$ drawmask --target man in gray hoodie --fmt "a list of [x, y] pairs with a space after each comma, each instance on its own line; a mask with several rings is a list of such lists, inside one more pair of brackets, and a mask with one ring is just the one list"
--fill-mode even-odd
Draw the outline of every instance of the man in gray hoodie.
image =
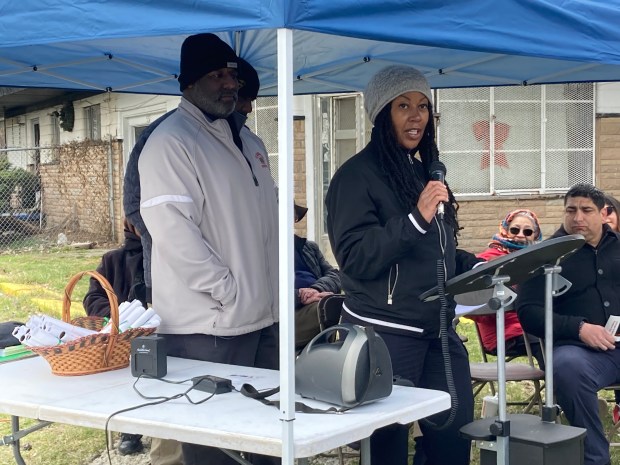
[[[265, 368], [278, 368], [278, 261], [277, 206], [275, 186], [269, 170], [267, 152], [259, 138], [230, 118], [238, 100], [237, 57], [230, 47], [213, 34], [199, 34], [186, 38], [181, 50], [180, 88], [183, 94], [179, 107], [154, 130], [144, 146], [138, 164], [140, 178], [149, 182], [141, 182], [141, 215], [152, 239], [152, 256], [151, 269], [153, 306], [163, 319], [158, 332], [167, 340], [168, 355], [216, 362]], [[184, 465], [237, 463], [216, 449], [183, 443]], [[270, 463], [270, 459], [254, 456], [252, 463]]]

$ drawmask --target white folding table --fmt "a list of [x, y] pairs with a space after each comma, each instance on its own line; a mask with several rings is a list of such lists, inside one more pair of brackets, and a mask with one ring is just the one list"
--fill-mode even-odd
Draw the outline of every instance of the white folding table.
[[[203, 404], [193, 405], [183, 398], [155, 406], [149, 406], [117, 414], [109, 422], [109, 430], [144, 435], [273, 456], [282, 456], [282, 427], [278, 409], [234, 392], [217, 395]], [[15, 416], [100, 429], [104, 429], [107, 418], [113, 413], [146, 402], [132, 387], [136, 379], [131, 374], [129, 368], [93, 375], [65, 377], [53, 375], [46, 361], [38, 357], [0, 364], [0, 413]], [[294, 458], [307, 458], [359, 440], [365, 441], [363, 449], [368, 450], [366, 439], [378, 428], [395, 423], [406, 424], [448, 409], [450, 405], [450, 397], [446, 392], [400, 386], [394, 386], [393, 392], [388, 398], [355, 408], [343, 414], [311, 414], [297, 413], [294, 422]], [[202, 375], [214, 375], [231, 379], [238, 390], [243, 383], [248, 383], [259, 389], [272, 388], [278, 386], [279, 376], [277, 371], [244, 367], [168, 357], [168, 380], [183, 380]], [[140, 379], [137, 386], [141, 393], [150, 396], [171, 396], [186, 390], [192, 382], [176, 385], [152, 379]], [[315, 408], [328, 408], [329, 404], [298, 398], [305, 403]], [[193, 390], [190, 395], [194, 401], [207, 397], [207, 393]]]

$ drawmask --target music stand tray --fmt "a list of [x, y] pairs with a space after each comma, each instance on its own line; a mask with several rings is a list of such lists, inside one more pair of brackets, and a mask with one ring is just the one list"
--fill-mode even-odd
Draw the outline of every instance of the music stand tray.
[[[586, 239], [580, 235], [570, 235], [557, 238], [549, 239], [516, 252], [511, 253], [480, 265], [473, 269], [449, 279], [445, 284], [445, 292], [449, 295], [457, 295], [486, 289], [492, 286], [490, 279], [495, 276], [507, 276], [511, 279], [504, 284], [510, 286], [521, 283], [544, 272], [544, 265], [557, 265], [563, 260], [582, 247]], [[420, 300], [427, 301], [435, 300], [438, 296], [438, 287], [436, 286], [420, 295]]]

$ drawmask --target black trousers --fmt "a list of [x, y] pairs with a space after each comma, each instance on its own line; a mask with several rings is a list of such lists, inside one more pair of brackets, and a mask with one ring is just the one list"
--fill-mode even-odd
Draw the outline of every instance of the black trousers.
[[[278, 336], [278, 326], [274, 325], [245, 335], [225, 337], [200, 334], [183, 335], [161, 334], [166, 340], [168, 355], [177, 357], [244, 366], [272, 369], [278, 369], [279, 359]], [[187, 443], [182, 443], [184, 465], [238, 465], [238, 462], [234, 460], [217, 448]], [[253, 454], [246, 454], [246, 458], [256, 465], [272, 465], [281, 463], [280, 458], [270, 457]]]
[[[423, 436], [416, 439], [415, 464], [436, 465], [468, 465], [470, 458], [470, 441], [459, 437], [459, 428], [473, 421], [474, 403], [467, 350], [452, 327], [448, 328], [449, 352], [458, 402], [458, 407], [453, 424], [443, 429], [436, 429], [424, 421], [419, 422]], [[405, 335], [397, 335], [381, 331], [381, 327], [375, 327], [375, 331], [384, 339], [391, 355], [394, 375], [398, 375], [411, 381], [417, 387], [448, 391], [445, 369], [440, 340], [438, 338], [426, 339]], [[396, 424], [377, 430], [371, 437], [371, 464], [376, 465], [407, 465], [409, 426]], [[427, 418], [433, 424], [441, 426], [449, 416], [449, 410]]]

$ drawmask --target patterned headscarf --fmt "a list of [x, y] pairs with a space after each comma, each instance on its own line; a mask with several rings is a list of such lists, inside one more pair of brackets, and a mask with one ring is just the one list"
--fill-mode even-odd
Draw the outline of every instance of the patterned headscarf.
[[[493, 236], [492, 240], [489, 244], [489, 247], [504, 251], [510, 253], [524, 248], [528, 246], [541, 241], [543, 237], [540, 225], [537, 216], [533, 211], [525, 209], [518, 209], [509, 213], [499, 225], [499, 232]], [[531, 220], [534, 226], [533, 239], [523, 243], [515, 241], [511, 236], [508, 229], [511, 222], [518, 216], [522, 216]]]

